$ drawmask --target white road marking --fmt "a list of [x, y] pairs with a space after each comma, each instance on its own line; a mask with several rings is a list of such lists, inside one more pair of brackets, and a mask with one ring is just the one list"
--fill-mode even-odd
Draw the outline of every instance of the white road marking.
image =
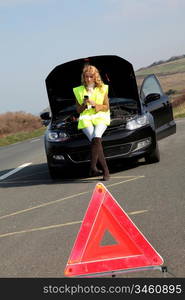
[[39, 139], [34, 139], [30, 141], [30, 143], [37, 142], [35, 141], [40, 141], [40, 137]]
[[30, 163], [26, 163], [17, 167], [17, 168], [12, 170], [7, 173], [3, 174], [5, 175], [0, 176], [0, 181], [3, 180], [8, 177], [17, 172], [30, 165], [31, 164], [33, 163], [31, 161]]
[[[54, 229], [62, 227], [74, 225], [79, 224], [83, 222], [83, 220], [78, 220], [80, 221], [67, 222], [67, 223], [51, 225], [42, 227], [33, 228], [25, 230], [18, 231], [14, 232], [7, 232], [9, 233], [0, 234], [0, 238], [2, 238], [15, 235], [23, 234], [33, 232], [47, 230]], [[137, 211], [128, 213], [128, 215], [143, 214], [141, 213], [148, 212], [148, 210], [140, 210], [142, 211]]]
[[[61, 224], [58, 224], [41, 227], [33, 228], [19, 231], [13, 232], [4, 233], [0, 234], [0, 238], [22, 234], [39, 231], [52, 229], [57, 228], [74, 225], [82, 223], [83, 220], [78, 220], [80, 221], [74, 221]], [[91, 191], [86, 191], [76, 194], [74, 194], [70, 196], [60, 199], [46, 203], [33, 207], [19, 211], [7, 215], [1, 216], [0, 215], [0, 220], [9, 217], [14, 216], [20, 214], [36, 209], [50, 205], [58, 203], [65, 200], [86, 194], [87, 194]], [[127, 180], [119, 182], [115, 184], [110, 184], [108, 185], [109, 187], [120, 184], [130, 181], [134, 180], [145, 177], [143, 176], [136, 176], [138, 177], [129, 178], [130, 177], [131, 176], [124, 176], [126, 177], [130, 179], [127, 179]], [[140, 211], [136, 211], [128, 212], [128, 215], [133, 215], [142, 214], [148, 212], [148, 210], [138, 210]], [[19, 167], [24, 167], [27, 165], [32, 164], [30, 163], [26, 164], [25, 164]]]
[[[45, 203], [32, 207], [23, 210], [17, 211], [16, 211], [12, 213], [2, 216], [0, 216], [0, 220], [3, 219], [14, 216], [19, 214], [26, 213], [30, 211], [44, 207], [65, 201], [66, 200], [73, 199], [73, 198], [87, 194], [91, 192], [92, 191], [88, 190], [80, 193], [74, 194], [73, 194], [69, 196], [59, 199]], [[143, 176], [135, 176], [135, 177], [128, 179], [127, 179], [123, 181], [112, 184], [107, 185], [107, 187], [111, 187], [117, 185], [131, 181], [139, 179], [145, 177]]]
[[135, 215], [143, 213], [148, 212], [148, 210], [142, 210], [138, 211], [134, 211], [127, 214], [131, 215]]

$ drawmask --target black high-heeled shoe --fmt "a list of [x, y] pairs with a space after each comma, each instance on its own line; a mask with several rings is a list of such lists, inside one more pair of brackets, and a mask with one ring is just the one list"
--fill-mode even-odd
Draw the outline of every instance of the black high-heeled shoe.
[[89, 176], [92, 177], [97, 176], [101, 176], [102, 175], [102, 171], [96, 168], [92, 169], [92, 167], [89, 172]]
[[108, 173], [106, 174], [104, 174], [103, 177], [103, 181], [108, 181], [110, 178], [110, 174]]

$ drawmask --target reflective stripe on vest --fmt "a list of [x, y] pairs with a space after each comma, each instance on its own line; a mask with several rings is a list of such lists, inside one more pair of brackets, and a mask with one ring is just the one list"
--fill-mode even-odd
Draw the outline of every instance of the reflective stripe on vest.
[[[108, 126], [110, 123], [110, 112], [109, 110], [105, 112], [102, 111], [96, 112], [94, 108], [84, 110], [81, 114], [80, 113], [78, 125], [78, 129], [82, 129], [93, 125], [97, 125], [101, 123], [102, 123]], [[103, 103], [105, 94], [108, 93], [108, 85], [104, 85], [102, 89], [96, 87], [93, 92], [90, 98], [91, 100], [95, 101], [96, 104], [102, 105]], [[83, 85], [78, 87], [73, 88], [73, 91], [77, 100], [81, 106], [84, 100], [84, 96], [87, 95], [87, 91]]]

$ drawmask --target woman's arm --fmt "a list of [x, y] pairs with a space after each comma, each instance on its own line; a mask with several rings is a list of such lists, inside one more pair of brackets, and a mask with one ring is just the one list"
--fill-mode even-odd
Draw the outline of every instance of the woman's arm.
[[76, 109], [78, 114], [79, 114], [84, 111], [87, 107], [87, 106], [86, 102], [83, 102], [82, 105], [79, 104], [77, 100], [76, 101]]
[[109, 100], [108, 95], [106, 92], [103, 103], [102, 105], [96, 104], [95, 103], [95, 108], [96, 112], [103, 111], [108, 111], [109, 109]]

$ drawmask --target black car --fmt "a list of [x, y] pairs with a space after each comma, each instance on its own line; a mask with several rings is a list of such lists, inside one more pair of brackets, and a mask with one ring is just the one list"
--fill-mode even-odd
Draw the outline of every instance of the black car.
[[102, 141], [105, 156], [108, 161], [123, 158], [140, 158], [144, 157], [147, 163], [152, 163], [159, 162], [160, 156], [158, 145], [158, 140], [176, 132], [176, 125], [173, 118], [172, 106], [168, 97], [164, 93], [156, 76], [153, 74], [146, 77], [143, 82], [139, 93], [132, 64], [126, 60], [118, 56], [110, 55], [104, 55], [78, 59], [56, 66], [46, 78], [46, 87], [48, 95], [50, 108], [50, 112], [44, 112], [40, 116], [44, 122], [48, 124], [45, 134], [45, 149], [49, 171], [52, 178], [56, 178], [60, 169], [64, 168], [69, 170], [70, 166], [79, 165], [90, 162], [90, 143], [82, 131], [77, 129], [78, 119], [73, 91], [73, 87], [81, 85], [81, 75], [84, 64], [89, 63], [97, 67], [105, 84], [109, 84], [109, 96], [111, 116], [111, 123], [108, 127], [103, 136]]

